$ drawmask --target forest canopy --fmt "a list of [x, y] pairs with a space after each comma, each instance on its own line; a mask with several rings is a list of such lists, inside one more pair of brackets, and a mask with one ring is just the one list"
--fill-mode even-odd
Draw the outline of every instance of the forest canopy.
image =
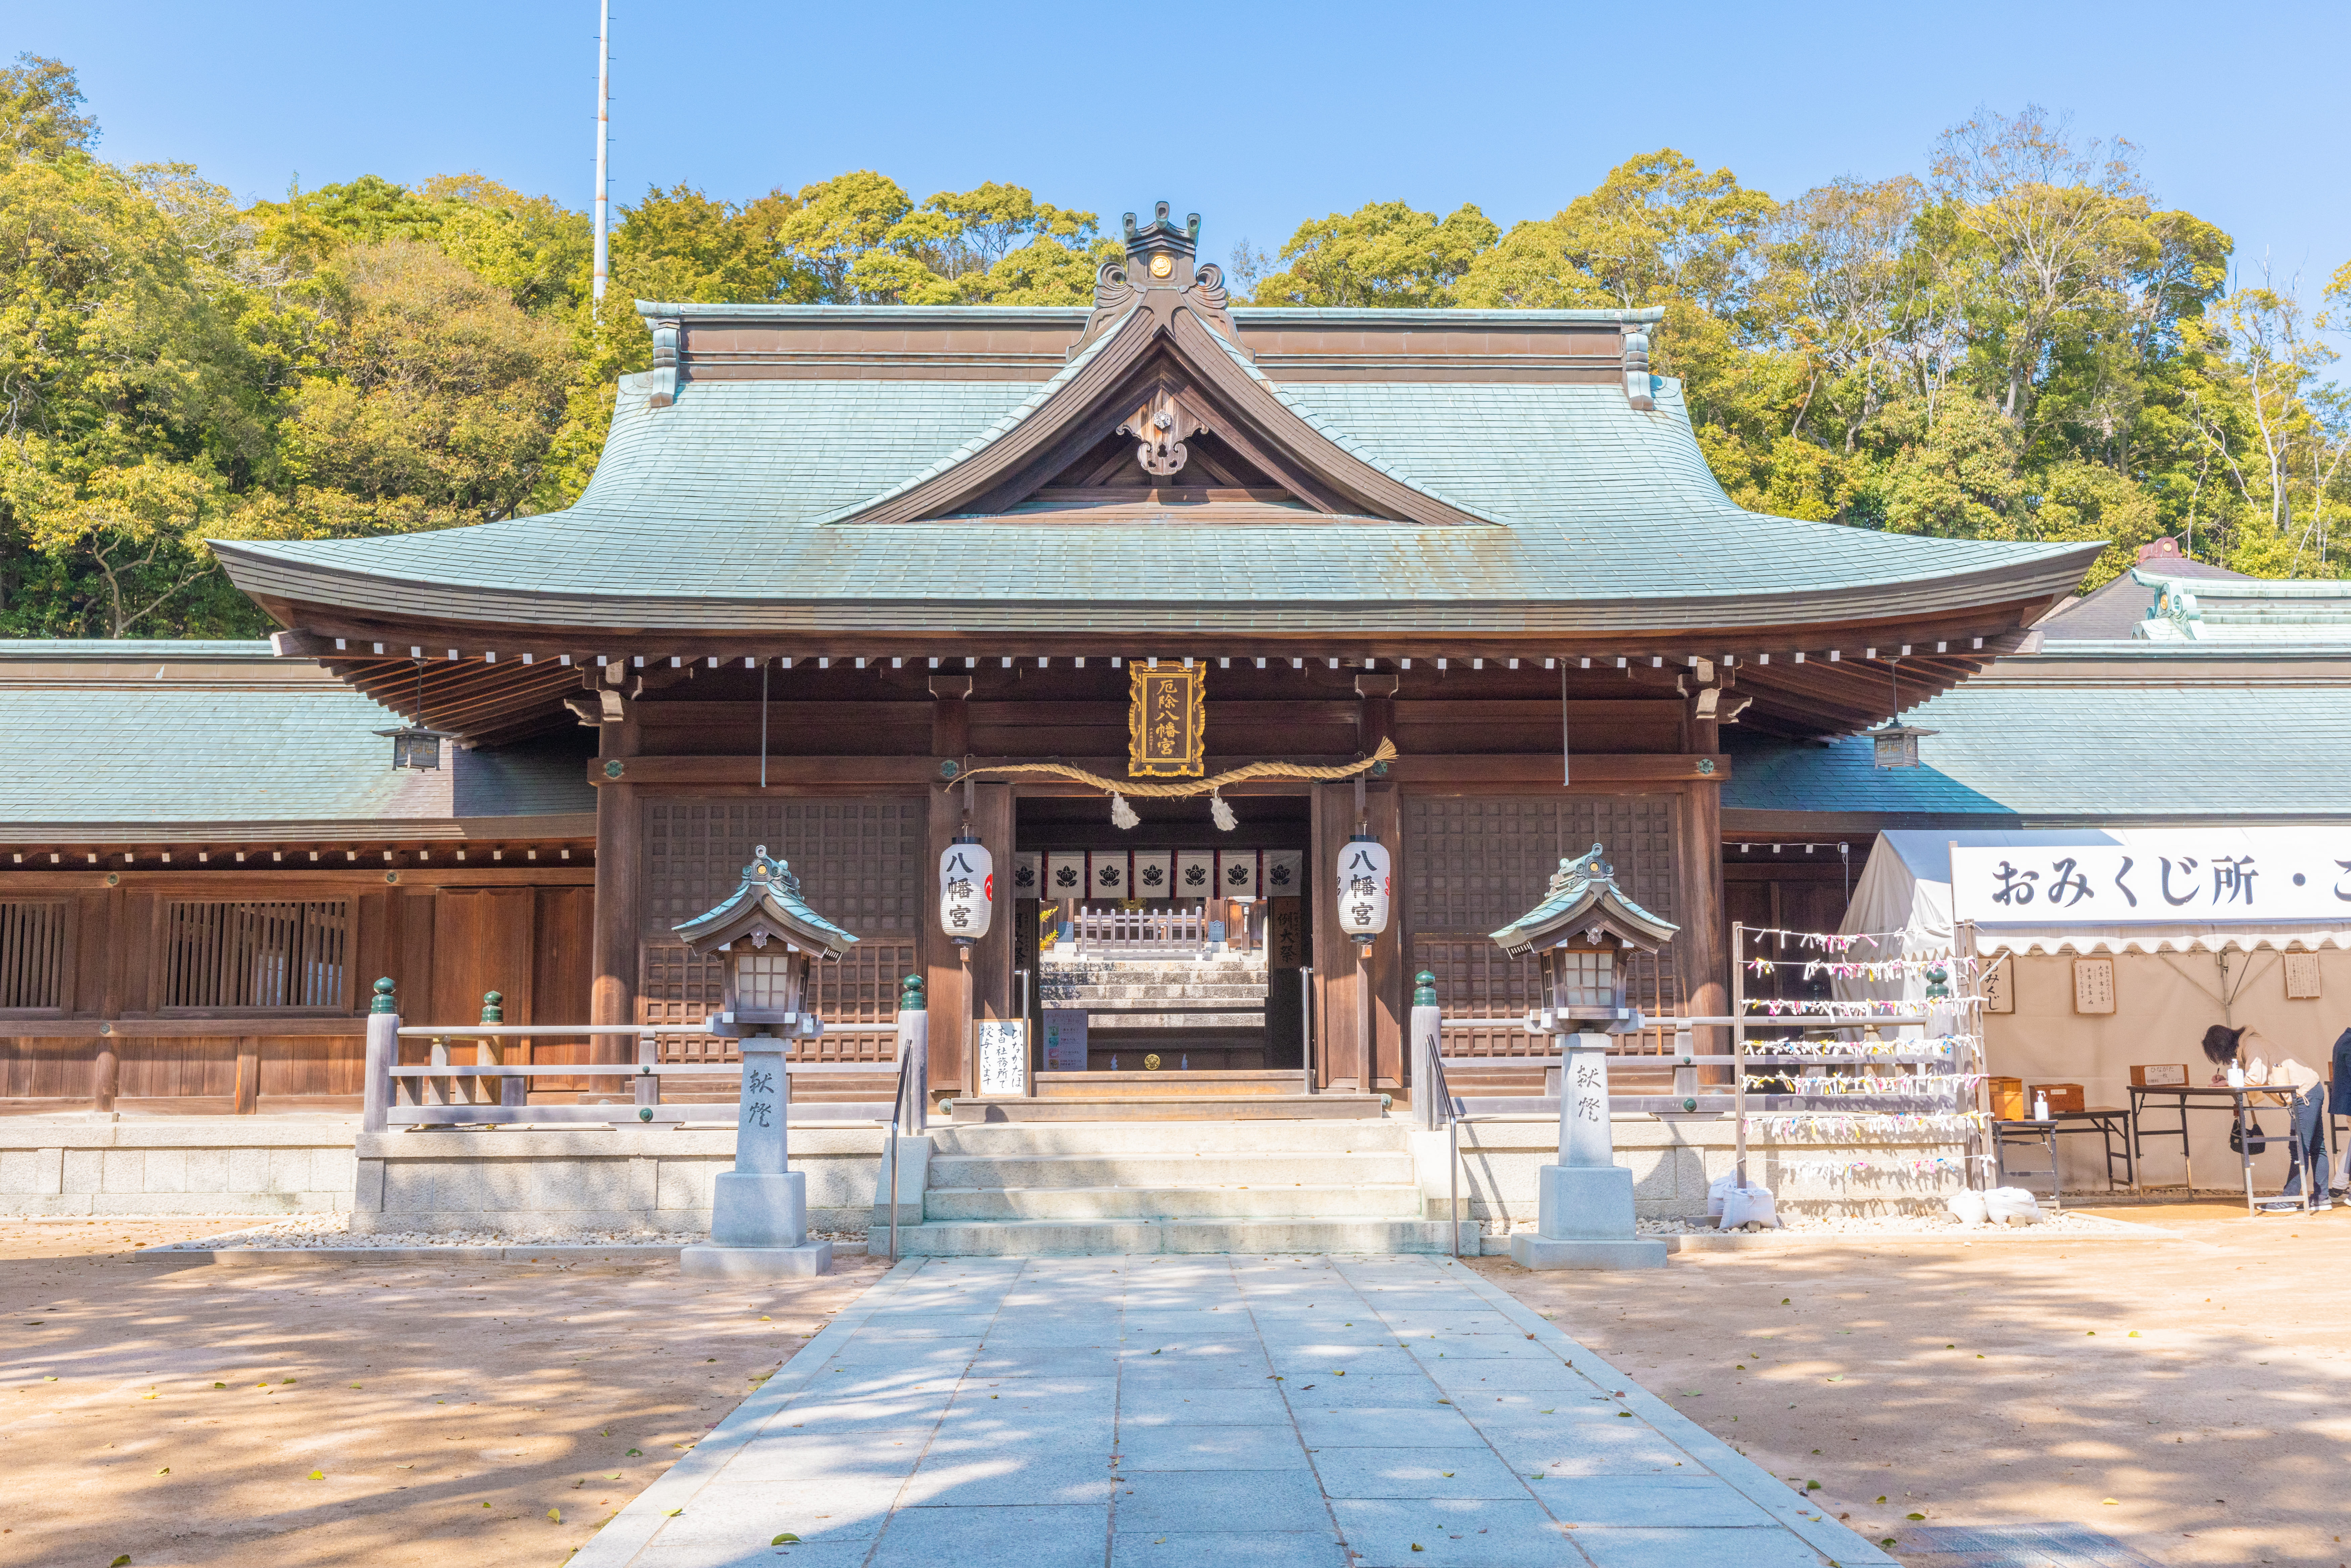
[[[1375, 308], [1663, 306], [1652, 365], [1680, 382], [1707, 461], [1740, 505], [1784, 516], [1943, 538], [2112, 541], [2090, 583], [2119, 573], [2141, 543], [2178, 535], [2196, 557], [2261, 576], [2344, 576], [2351, 559], [2338, 533], [2351, 402], [2329, 377], [2335, 331], [2351, 322], [2351, 263], [2321, 285], [2232, 270], [2230, 236], [2147, 189], [2129, 142], [2082, 138], [2062, 119], [1981, 112], [1941, 136], [1921, 176], [1839, 180], [1781, 200], [1667, 148], [1629, 159], [1552, 215], [1502, 226], [1469, 204], [1442, 214], [1389, 200], [1303, 222], [1275, 254], [1233, 246], [1228, 281], [1252, 303]], [[27, 55], [0, 72], [0, 636], [253, 635], [267, 622], [221, 574], [202, 539], [337, 538], [437, 528], [562, 508], [586, 486], [610, 423], [614, 377], [650, 362], [650, 338], [627, 306], [591, 310], [588, 214], [472, 172], [403, 185], [372, 176], [245, 204], [188, 164], [111, 164], [69, 66]], [[737, 203], [680, 183], [617, 205], [609, 300], [1087, 304], [1098, 264], [1121, 254], [1097, 217], [1001, 182], [916, 198], [882, 172], [856, 171]]]

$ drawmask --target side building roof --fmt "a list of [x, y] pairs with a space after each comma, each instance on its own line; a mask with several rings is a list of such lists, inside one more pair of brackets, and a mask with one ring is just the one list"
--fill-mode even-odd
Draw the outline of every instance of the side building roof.
[[391, 743], [376, 732], [410, 722], [338, 681], [314, 662], [279, 659], [266, 642], [128, 640], [96, 642], [0, 641], [0, 732], [8, 736], [8, 768], [0, 770], [0, 841], [18, 845], [268, 840], [592, 837], [594, 803], [577, 733], [496, 750], [444, 747], [439, 770], [393, 769]]
[[1937, 732], [1919, 740], [1919, 768], [1879, 769], [1867, 737], [1795, 744], [1726, 728], [1725, 746], [1736, 758], [1723, 796], [1725, 833], [1771, 837], [1917, 827], [2047, 827], [2351, 821], [2351, 648], [2318, 646], [2299, 653], [2118, 641], [2044, 643], [2039, 653], [2004, 657], [1970, 682], [1908, 710], [1902, 720]]

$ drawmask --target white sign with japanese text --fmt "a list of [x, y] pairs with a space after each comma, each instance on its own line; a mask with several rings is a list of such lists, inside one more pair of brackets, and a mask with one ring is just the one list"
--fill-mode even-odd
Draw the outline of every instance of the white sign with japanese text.
[[2308, 833], [2264, 835], [2257, 844], [2243, 834], [2224, 835], [2200, 844], [2191, 833], [2167, 834], [2159, 848], [2147, 844], [1959, 846], [1951, 851], [1953, 918], [1986, 925], [2137, 925], [2187, 922], [2351, 923], [2351, 836]]
[[1023, 1020], [982, 1020], [977, 1024], [980, 1097], [1021, 1097], [1027, 1094], [1028, 1056], [1027, 1021]]

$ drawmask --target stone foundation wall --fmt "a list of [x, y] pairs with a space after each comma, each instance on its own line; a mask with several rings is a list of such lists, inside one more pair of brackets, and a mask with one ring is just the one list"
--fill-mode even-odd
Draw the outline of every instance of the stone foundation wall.
[[[1749, 1180], [1771, 1189], [1782, 1214], [1802, 1216], [1866, 1216], [1939, 1210], [1945, 1197], [1961, 1187], [1964, 1145], [1937, 1137], [1908, 1142], [1889, 1140], [1861, 1146], [1774, 1143], [1756, 1135], [1749, 1140]], [[1729, 1117], [1659, 1117], [1621, 1112], [1611, 1119], [1618, 1164], [1634, 1171], [1636, 1216], [1641, 1218], [1704, 1218], [1709, 1185], [1735, 1166], [1734, 1129]], [[1531, 1115], [1505, 1121], [1463, 1123], [1459, 1127], [1462, 1216], [1500, 1229], [1536, 1221], [1536, 1168], [1557, 1161], [1557, 1118]], [[1443, 1218], [1447, 1196], [1446, 1133], [1414, 1134], [1416, 1165], [1431, 1218]], [[1952, 1164], [1919, 1172], [1879, 1169], [1837, 1176], [1797, 1176], [1786, 1166], [1816, 1160], [1868, 1160], [1891, 1166], [1940, 1157]]]
[[101, 1114], [0, 1118], [0, 1213], [29, 1217], [195, 1215], [274, 1216], [348, 1210], [351, 1203], [358, 1118], [163, 1117], [117, 1122]]
[[[733, 1166], [735, 1134], [730, 1130], [617, 1127], [607, 1130], [540, 1128], [361, 1134], [358, 1139], [352, 1229], [370, 1232], [477, 1232], [518, 1237], [562, 1229], [703, 1231], [710, 1226], [713, 1178]], [[864, 1230], [872, 1215], [885, 1127], [794, 1127], [789, 1135], [789, 1168], [806, 1176], [809, 1224], [813, 1231]]]

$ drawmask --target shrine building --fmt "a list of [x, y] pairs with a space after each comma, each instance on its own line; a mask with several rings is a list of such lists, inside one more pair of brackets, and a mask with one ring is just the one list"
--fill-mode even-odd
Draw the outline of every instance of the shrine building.
[[[199, 832], [46, 821], [0, 874], [84, 912], [84, 946], [153, 941], [204, 876], [222, 907], [288, 894], [268, 876], [339, 879], [334, 995], [319, 991], [315, 1034], [356, 1060], [358, 1038], [338, 1033], [377, 972], [392, 976], [413, 1021], [467, 1021], [475, 988], [502, 989], [514, 1022], [682, 1022], [716, 1006], [716, 969], [687, 954], [674, 928], [724, 899], [756, 847], [789, 862], [811, 906], [861, 939], [819, 979], [827, 1034], [793, 1049], [886, 1069], [902, 978], [920, 975], [934, 1019], [1031, 1021], [1040, 1096], [1194, 1087], [1203, 1100], [1274, 1091], [1310, 1074], [1317, 1090], [1410, 1094], [1401, 1026], [1413, 975], [1431, 971], [1449, 1016], [1514, 1016], [1533, 990], [1489, 935], [1525, 913], [1562, 859], [1604, 844], [1619, 887], [1679, 933], [1640, 959], [1631, 997], [1652, 1019], [1727, 1008], [1725, 793], [1766, 755], [1783, 785], [1755, 819], [1801, 829], [1814, 817], [1795, 780], [1855, 738], [2012, 655], [2074, 591], [2101, 547], [1909, 537], [1744, 512], [1727, 498], [1700, 454], [1679, 386], [1648, 369], [1660, 309], [1459, 310], [1247, 308], [1196, 256], [1199, 222], [1128, 217], [1123, 265], [1106, 266], [1092, 308], [639, 305], [654, 344], [654, 368], [621, 379], [609, 440], [591, 484], [564, 511], [434, 533], [214, 546], [235, 582], [283, 626], [271, 662], [236, 654], [245, 679], [308, 682], [312, 702], [369, 700], [451, 754], [443, 777], [490, 807], [468, 813], [446, 789], [399, 833], [381, 802], [291, 828], [260, 798], [275, 760], [251, 758], [254, 800], [219, 805]], [[967, 955], [939, 929], [935, 868], [967, 830], [996, 868], [995, 920]], [[1392, 856], [1393, 911], [1386, 931], [1359, 954], [1332, 898], [1343, 845], [1366, 832]], [[81, 988], [47, 1016], [204, 1019], [201, 988], [173, 1001], [83, 959]], [[1123, 1005], [1103, 988], [1118, 963], [1210, 955], [1248, 970], [1225, 996], [1150, 993]], [[1788, 900], [1838, 876], [1832, 836], [1868, 839], [1868, 805], [1826, 805]], [[1174, 754], [1153, 764], [1137, 672], [1178, 674]], [[930, 1082], [944, 1097], [978, 1088], [967, 1030], [934, 1027]], [[1085, 991], [1093, 1033], [1075, 1053], [1048, 1057], [1046, 1013]], [[1498, 1071], [1548, 1042], [1499, 1026], [1461, 1044]], [[1257, 763], [1281, 764], [1211, 793], [1151, 795]], [[213, 1027], [251, 1055], [255, 1018]]]

